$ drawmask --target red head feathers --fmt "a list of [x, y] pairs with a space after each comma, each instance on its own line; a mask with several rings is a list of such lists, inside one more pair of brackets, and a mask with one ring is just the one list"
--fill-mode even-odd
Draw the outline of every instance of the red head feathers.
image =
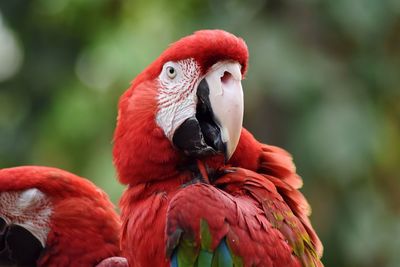
[[134, 87], [145, 80], [151, 80], [156, 78], [159, 74], [164, 63], [168, 61], [176, 61], [189, 58], [194, 58], [201, 68], [203, 74], [205, 74], [210, 67], [218, 61], [229, 60], [238, 61], [241, 65], [242, 76], [244, 76], [247, 70], [249, 56], [247, 46], [243, 39], [239, 38], [232, 34], [222, 30], [200, 30], [191, 35], [184, 37], [172, 44], [150, 65], [140, 74], [136, 78], [133, 82], [132, 87]]
[[106, 194], [89, 181], [65, 171], [58, 169], [45, 167], [27, 166], [5, 169], [0, 169], [0, 264], [24, 266], [30, 266], [34, 262], [36, 266], [95, 266], [105, 259], [120, 254], [119, 245], [120, 220]]

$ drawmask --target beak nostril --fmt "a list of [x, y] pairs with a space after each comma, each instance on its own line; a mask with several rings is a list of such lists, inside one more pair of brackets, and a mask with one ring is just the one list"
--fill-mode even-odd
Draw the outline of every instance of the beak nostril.
[[226, 70], [221, 78], [222, 83], [227, 83], [230, 79], [232, 76], [233, 75], [229, 72], [227, 71]]

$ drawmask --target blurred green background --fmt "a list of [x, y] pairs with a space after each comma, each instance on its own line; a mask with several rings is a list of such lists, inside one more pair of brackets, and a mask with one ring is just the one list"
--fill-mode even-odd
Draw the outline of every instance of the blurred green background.
[[326, 266], [400, 266], [400, 0], [280, 1], [276, 0], [226, 1], [193, 1], [179, 0], [152, 2], [146, 1], [97, 0], [0, 0], [0, 167], [30, 164], [56, 166], [89, 178], [108, 192], [116, 204], [123, 188], [116, 182], [111, 153], [118, 98], [137, 74], [163, 51], [169, 43], [198, 29], [207, 28], [222, 28], [246, 39], [250, 52], [250, 68], [244, 84], [245, 96], [245, 126], [264, 142], [281, 146], [293, 153], [298, 169], [306, 182], [303, 190], [313, 207], [313, 223], [325, 246], [324, 262]]

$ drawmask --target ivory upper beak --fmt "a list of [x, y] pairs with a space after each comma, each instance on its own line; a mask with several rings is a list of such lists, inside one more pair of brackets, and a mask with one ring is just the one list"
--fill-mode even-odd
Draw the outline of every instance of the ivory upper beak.
[[235, 150], [239, 141], [242, 127], [244, 106], [243, 101], [243, 92], [241, 82], [242, 78], [241, 71], [241, 67], [239, 63], [231, 61], [222, 61], [213, 65], [204, 78], [206, 79], [209, 87], [209, 98], [213, 113], [215, 123], [220, 127], [222, 140], [226, 145], [226, 157], [227, 161], [231, 157]]

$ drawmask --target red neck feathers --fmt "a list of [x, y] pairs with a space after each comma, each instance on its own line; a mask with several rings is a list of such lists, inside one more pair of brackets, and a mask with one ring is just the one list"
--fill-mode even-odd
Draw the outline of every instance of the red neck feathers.
[[157, 126], [155, 118], [157, 106], [156, 99], [157, 89], [157, 85], [155, 81], [147, 81], [140, 84], [136, 87], [133, 86], [124, 93], [120, 100], [117, 127], [114, 136], [114, 147], [113, 151], [114, 159], [114, 163], [118, 172], [120, 182], [131, 185], [152, 180], [162, 180], [177, 173], [176, 167], [180, 158], [178, 151], [173, 148], [171, 143], [165, 136], [161, 128]]

